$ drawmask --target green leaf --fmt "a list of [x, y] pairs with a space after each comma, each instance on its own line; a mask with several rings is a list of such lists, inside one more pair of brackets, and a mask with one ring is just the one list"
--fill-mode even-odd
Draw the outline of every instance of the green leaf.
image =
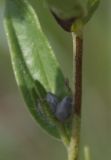
[[[69, 94], [65, 87], [65, 80], [63, 75], [60, 69], [58, 62], [48, 41], [46, 37], [41, 28], [38, 18], [33, 9], [27, 1], [21, 0], [6, 0], [6, 6], [5, 25], [8, 41], [11, 53], [11, 58], [14, 71], [18, 86], [21, 88], [24, 97], [28, 107], [33, 116], [42, 127], [48, 132], [56, 138], [60, 138], [60, 132], [58, 128], [58, 123], [51, 114], [49, 108], [45, 102], [46, 95], [49, 91], [56, 94], [59, 98], [63, 98], [65, 95]], [[69, 129], [69, 125], [66, 129]], [[63, 124], [62, 128], [65, 126]]]
[[84, 18], [83, 22], [84, 20], [84, 23], [87, 23], [93, 15], [94, 11], [95, 12], [99, 5], [100, 1], [101, 0], [89, 0], [88, 3], [88, 15]]
[[87, 1], [85, 0], [86, 1], [82, 0], [63, 0], [65, 1], [59, 0], [45, 0], [48, 4], [49, 8], [61, 19], [66, 19], [64, 20], [69, 19], [73, 17], [76, 18], [82, 16], [84, 16], [87, 9]]
[[71, 31], [75, 32], [76, 35], [81, 36], [82, 31], [83, 33], [83, 28], [85, 24], [89, 21], [98, 7], [100, 2], [100, 0], [88, 0], [87, 3], [87, 13], [86, 11], [87, 14], [86, 15], [82, 17], [78, 17], [73, 23], [71, 27]]
[[52, 14], [59, 25], [65, 30], [69, 32], [74, 32], [77, 36], [81, 36], [82, 31], [83, 33], [83, 28], [85, 24], [89, 21], [93, 14], [95, 12], [99, 5], [100, 0], [64, 0], [64, 2], [59, 0], [45, 0], [47, 3]]

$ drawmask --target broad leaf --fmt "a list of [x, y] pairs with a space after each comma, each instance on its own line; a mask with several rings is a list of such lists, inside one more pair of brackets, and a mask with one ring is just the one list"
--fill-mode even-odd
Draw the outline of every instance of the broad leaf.
[[[18, 86], [21, 88], [24, 97], [28, 107], [33, 116], [39, 123], [44, 129], [52, 135], [59, 138], [60, 137], [58, 129], [58, 127], [54, 121], [53, 116], [51, 116], [50, 111], [49, 111], [47, 106], [44, 101], [47, 93], [49, 91], [54, 93], [60, 98], [61, 98], [68, 94], [67, 90], [65, 88], [65, 83], [64, 85], [65, 80], [58, 63], [56, 58], [55, 57], [52, 49], [46, 37], [41, 28], [38, 18], [33, 9], [27, 1], [21, 0], [7, 0], [6, 3], [6, 12], [5, 21], [6, 31], [8, 39], [8, 41], [11, 53], [11, 58], [14, 71]], [[66, 125], [66, 129], [70, 127]]]

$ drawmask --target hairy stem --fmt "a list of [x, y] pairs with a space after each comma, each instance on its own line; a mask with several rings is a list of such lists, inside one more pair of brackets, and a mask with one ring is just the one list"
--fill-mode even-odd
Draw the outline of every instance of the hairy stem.
[[81, 119], [81, 105], [82, 89], [82, 60], [83, 44], [83, 40], [81, 35], [81, 37], [77, 36], [74, 35], [74, 32], [73, 34], [73, 40], [74, 52], [73, 56], [74, 54], [74, 76], [75, 74], [74, 83], [74, 88], [75, 92], [73, 96], [74, 98], [74, 115], [73, 122], [72, 135], [70, 143], [68, 150], [68, 160], [78, 160], [79, 152], [80, 136]]

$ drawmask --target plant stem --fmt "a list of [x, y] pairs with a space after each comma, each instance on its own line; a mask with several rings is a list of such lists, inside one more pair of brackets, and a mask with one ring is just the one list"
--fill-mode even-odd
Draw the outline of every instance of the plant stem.
[[[81, 105], [82, 89], [82, 60], [83, 44], [83, 40], [81, 35], [81, 37], [77, 36], [74, 35], [74, 32], [73, 34], [73, 40], [74, 52], [73, 56], [74, 54], [74, 66], [73, 66], [75, 71], [74, 74], [75, 75], [74, 82], [74, 88], [75, 92], [73, 96], [74, 106], [74, 115], [72, 127], [72, 135], [68, 151], [68, 160], [78, 160], [79, 152], [80, 136], [81, 119]], [[75, 46], [76, 44], [76, 47]], [[76, 49], [76, 52], [75, 50]]]
[[72, 135], [70, 143], [68, 150], [68, 160], [78, 160], [79, 153], [78, 155], [79, 151], [79, 147], [80, 139], [80, 118], [75, 115], [73, 122], [73, 126], [74, 126], [72, 131]]
[[[76, 69], [75, 74], [75, 88], [74, 86], [75, 91], [74, 98], [75, 102], [74, 106], [75, 104], [75, 114], [79, 116], [80, 118], [81, 114], [81, 105], [82, 89], [82, 59], [83, 45], [83, 41], [82, 36], [80, 37], [76, 37], [76, 55], [73, 57], [75, 57], [74, 60], [74, 68]], [[73, 38], [74, 44], [75, 42]]]

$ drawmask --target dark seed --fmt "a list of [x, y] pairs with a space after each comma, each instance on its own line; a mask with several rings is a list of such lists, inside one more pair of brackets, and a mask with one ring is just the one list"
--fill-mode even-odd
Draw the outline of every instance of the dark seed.
[[63, 122], [68, 118], [69, 118], [72, 112], [72, 98], [68, 96], [67, 96], [65, 97], [64, 97], [62, 101], [59, 103], [58, 103], [55, 115], [56, 115], [56, 118], [62, 122]]
[[46, 99], [51, 108], [52, 112], [55, 113], [56, 111], [57, 105], [59, 101], [58, 100], [57, 96], [49, 92], [48, 91], [48, 95], [47, 93]]

